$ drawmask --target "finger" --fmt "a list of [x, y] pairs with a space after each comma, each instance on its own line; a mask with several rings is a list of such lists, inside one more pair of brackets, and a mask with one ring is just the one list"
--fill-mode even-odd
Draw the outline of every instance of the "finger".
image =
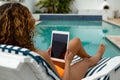
[[68, 57], [69, 50], [67, 48], [64, 59], [66, 59], [67, 55]]
[[48, 52], [51, 52], [51, 47], [49, 47], [48, 50]]
[[69, 52], [69, 56], [71, 60], [73, 59], [74, 55], [72, 52]]
[[47, 51], [50, 56], [51, 54], [51, 47], [49, 47]]

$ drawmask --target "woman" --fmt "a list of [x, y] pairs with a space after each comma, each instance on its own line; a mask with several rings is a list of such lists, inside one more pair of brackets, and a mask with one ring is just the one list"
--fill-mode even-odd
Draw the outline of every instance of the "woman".
[[[49, 49], [46, 51], [37, 50], [34, 46], [33, 43], [32, 39], [34, 35], [35, 23], [35, 21], [32, 16], [28, 9], [24, 6], [18, 3], [7, 3], [1, 6], [0, 7], [0, 44], [5, 44], [17, 46], [24, 47], [36, 52], [37, 53], [41, 55], [50, 65], [53, 69], [57, 72], [55, 65], [57, 65], [57, 67], [61, 67], [64, 68], [64, 73], [62, 73], [61, 79], [64, 80], [79, 80], [83, 78], [89, 67], [91, 67], [97, 64], [98, 60], [99, 61], [103, 54], [105, 50], [105, 46], [102, 44], [100, 45], [96, 54], [96, 55], [92, 57], [88, 55], [82, 46], [79, 38], [76, 38], [70, 41], [68, 49], [69, 48], [66, 52], [65, 59], [65, 63], [62, 63], [58, 61], [52, 61], [49, 55], [51, 49]], [[72, 65], [70, 65], [70, 64], [72, 60], [75, 55], [77, 55], [84, 59]], [[58, 74], [59, 76], [59, 71]], [[62, 68], [61, 70], [63, 70]]]

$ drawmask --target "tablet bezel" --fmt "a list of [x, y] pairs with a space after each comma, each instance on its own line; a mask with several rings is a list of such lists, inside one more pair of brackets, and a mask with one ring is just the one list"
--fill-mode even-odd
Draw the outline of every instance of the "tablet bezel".
[[[54, 31], [53, 29], [51, 36], [51, 47], [52, 49], [52, 44], [53, 36], [54, 32], [56, 34], [63, 34], [68, 35], [67, 42], [67, 48], [65, 49], [68, 49], [69, 37], [70, 33], [67, 31]], [[57, 58], [51, 57], [53, 61], [54, 60], [57, 61], [64, 62], [64, 59]]]

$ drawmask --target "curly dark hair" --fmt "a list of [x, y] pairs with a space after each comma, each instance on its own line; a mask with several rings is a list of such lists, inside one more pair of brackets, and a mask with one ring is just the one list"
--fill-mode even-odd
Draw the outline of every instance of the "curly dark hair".
[[0, 44], [6, 44], [11, 45], [18, 46], [30, 49], [31, 50], [35, 50], [33, 42], [34, 31], [35, 27], [35, 19], [33, 19], [32, 15], [28, 9], [28, 8], [19, 3], [7, 3], [0, 6]]

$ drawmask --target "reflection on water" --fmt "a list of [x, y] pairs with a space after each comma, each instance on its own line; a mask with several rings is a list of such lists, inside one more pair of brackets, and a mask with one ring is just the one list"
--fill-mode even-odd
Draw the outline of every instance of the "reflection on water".
[[108, 30], [107, 29], [103, 29], [102, 31], [104, 34], [108, 33]]

